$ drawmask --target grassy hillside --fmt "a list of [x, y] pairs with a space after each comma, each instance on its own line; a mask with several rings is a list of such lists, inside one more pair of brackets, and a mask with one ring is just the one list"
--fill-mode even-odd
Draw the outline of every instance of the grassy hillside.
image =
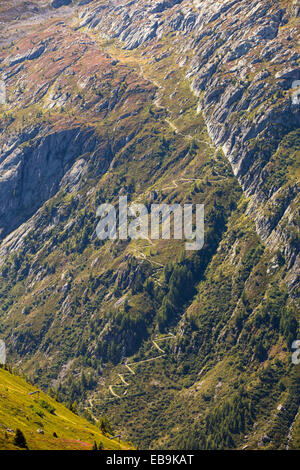
[[131, 449], [132, 445], [110, 439], [102, 434], [98, 428], [75, 414], [59, 403], [41, 391], [38, 397], [29, 393], [38, 390], [29, 384], [22, 378], [0, 368], [0, 450], [18, 450], [14, 443], [15, 432], [18, 428], [24, 433], [29, 450], [91, 450], [94, 442], [98, 444], [102, 442], [104, 449], [120, 450]]

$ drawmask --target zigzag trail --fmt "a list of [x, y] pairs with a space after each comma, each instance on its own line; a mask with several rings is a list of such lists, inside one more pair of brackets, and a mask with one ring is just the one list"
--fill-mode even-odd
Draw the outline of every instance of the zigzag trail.
[[[113, 397], [107, 400], [121, 399], [127, 397], [127, 393], [131, 384], [125, 380], [124, 376], [133, 378], [138, 373], [133, 369], [140, 364], [150, 363], [166, 356], [166, 352], [159, 346], [158, 342], [175, 338], [175, 336], [170, 332], [169, 335], [162, 337], [153, 339], [152, 343], [155, 349], [157, 349], [160, 355], [144, 360], [136, 362], [123, 364], [123, 367], [127, 369], [123, 372], [118, 374], [119, 383], [111, 384], [107, 387], [111, 396]], [[154, 101], [154, 105], [159, 109], [165, 110], [169, 116], [165, 118], [165, 122], [169, 125], [174, 133], [183, 137], [189, 140], [193, 140], [199, 144], [203, 144], [210, 148], [214, 153], [212, 158], [216, 157], [218, 150], [210, 141], [198, 139], [195, 135], [194, 137], [189, 134], [185, 134], [179, 130], [177, 126], [170, 119], [171, 112], [169, 108], [161, 104], [161, 96], [159, 96], [159, 91], [163, 89], [163, 86], [159, 84], [156, 80], [152, 79], [144, 74], [143, 66], [139, 64], [139, 75], [145, 80], [152, 83], [158, 90], [158, 92]], [[175, 180], [168, 186], [161, 189], [164, 190], [169, 190], [178, 188], [178, 183], [182, 182], [184, 184], [199, 181], [201, 181], [201, 178], [179, 178]], [[162, 269], [163, 265], [160, 264], [148, 259], [143, 252], [136, 250], [139, 258], [147, 260], [152, 264], [156, 264], [157, 269]], [[120, 387], [127, 387], [121, 397], [114, 389]], [[215, 182], [220, 178], [226, 178], [221, 175], [216, 175]], [[92, 407], [92, 402], [90, 399], [89, 403]], [[153, 243], [149, 238], [149, 242], [153, 245]], [[96, 401], [97, 399], [92, 400]]]
[[[175, 339], [175, 335], [173, 333], [169, 332], [166, 336], [156, 337], [152, 340], [153, 347], [157, 349], [161, 353], [157, 356], [152, 357], [140, 361], [123, 364], [123, 367], [127, 369], [126, 371], [117, 374], [119, 379], [117, 382], [108, 386], [108, 390], [112, 398], [107, 397], [107, 401], [113, 401], [116, 399], [123, 399], [129, 397], [133, 397], [137, 395], [127, 395], [129, 389], [132, 383], [127, 382], [124, 376], [133, 378], [133, 376], [136, 376], [137, 372], [134, 368], [139, 365], [152, 362], [162, 358], [167, 355], [166, 351], [160, 347], [158, 343], [166, 340], [170, 340]], [[102, 399], [90, 398], [89, 403], [90, 407], [86, 408], [91, 412], [93, 405], [96, 401], [103, 401]], [[126, 387], [126, 388], [122, 395], [118, 394], [114, 389], [119, 387]]]
[[[219, 149], [215, 147], [212, 143], [206, 140], [202, 140], [194, 136], [189, 135], [191, 134], [186, 134], [180, 131], [176, 125], [170, 120], [172, 119], [165, 118], [165, 121], [177, 135], [180, 135], [185, 138], [189, 140], [193, 140], [198, 143], [207, 145], [207, 146], [214, 151], [213, 159], [217, 154]], [[193, 181], [201, 181], [201, 178], [181, 178], [172, 181], [172, 186], [168, 186], [161, 189], [166, 190], [175, 189], [178, 187], [177, 182], [182, 181], [187, 183]], [[140, 64], [140, 74], [143, 79], [152, 83], [160, 90], [163, 88], [158, 82], [144, 75], [143, 67]], [[157, 96], [154, 102], [155, 106], [159, 109], [164, 109], [170, 116], [170, 111], [168, 107], [162, 105], [160, 96]], [[222, 175], [215, 175], [221, 179], [226, 177]]]
[[[164, 341], [166, 340], [173, 339], [176, 337], [171, 333], [169, 333], [168, 336], [163, 336], [152, 340], [152, 344], [161, 354], [157, 356], [147, 359], [135, 362], [123, 364], [129, 370], [124, 373], [118, 375], [122, 383], [117, 383], [109, 385], [109, 390], [113, 397], [120, 399], [127, 395], [127, 392], [130, 385], [124, 378], [124, 375], [132, 375], [130, 376], [136, 375], [136, 371], [133, 368], [138, 365], [152, 362], [162, 358], [166, 356], [166, 352], [159, 346], [158, 342]], [[115, 392], [113, 387], [123, 387], [124, 385], [128, 387], [127, 388], [124, 392], [122, 397]]]

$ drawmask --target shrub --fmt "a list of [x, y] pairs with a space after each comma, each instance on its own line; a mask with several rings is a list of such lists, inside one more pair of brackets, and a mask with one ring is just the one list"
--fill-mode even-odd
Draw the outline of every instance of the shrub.
[[103, 434], [113, 434], [113, 430], [111, 425], [107, 417], [105, 415], [100, 421], [100, 429]]
[[255, 353], [254, 351], [255, 357], [255, 358], [261, 362], [262, 362], [267, 359], [267, 352], [263, 345], [261, 341], [255, 346]]
[[21, 448], [28, 449], [27, 443], [25, 437], [23, 433], [20, 429], [17, 428], [16, 431], [15, 438], [14, 436], [14, 441], [13, 441], [16, 446]]
[[40, 406], [49, 412], [49, 413], [54, 415], [55, 413], [55, 408], [49, 403], [44, 400], [40, 400], [39, 402]]

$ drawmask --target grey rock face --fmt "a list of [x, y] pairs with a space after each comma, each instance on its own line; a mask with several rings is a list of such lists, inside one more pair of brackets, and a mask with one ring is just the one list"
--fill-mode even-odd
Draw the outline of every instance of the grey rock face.
[[60, 8], [61, 6], [65, 6], [71, 4], [72, 2], [72, 0], [53, 0], [51, 4], [52, 7], [55, 8]]
[[151, 13], [160, 13], [164, 11], [169, 8], [173, 7], [173, 6], [182, 2], [184, 0], [165, 0], [157, 2], [150, 12]]
[[42, 204], [54, 195], [62, 185], [69, 186], [76, 183], [80, 177], [83, 164], [82, 160], [73, 165], [79, 156], [95, 150], [97, 141], [92, 131], [79, 129], [57, 131], [38, 138], [30, 141], [37, 132], [36, 128], [26, 135], [17, 137], [0, 149], [0, 225], [1, 235], [4, 236], [23, 222], [36, 212]]
[[292, 11], [292, 15], [296, 17], [300, 17], [300, 4], [299, 0], [293, 0]]
[[12, 66], [23, 62], [26, 60], [33, 60], [38, 58], [44, 53], [46, 46], [43, 44], [39, 46], [39, 47], [31, 49], [30, 51], [23, 55], [18, 55], [14, 57], [9, 59], [9, 65]]
[[[216, 145], [223, 148], [246, 194], [254, 198], [256, 210], [252, 212], [258, 227], [264, 222], [263, 204], [279, 189], [274, 184], [267, 197], [263, 190], [263, 182], [266, 177], [264, 169], [283, 137], [300, 126], [300, 107], [294, 106], [291, 100], [289, 91], [299, 77], [298, 56], [291, 42], [292, 35], [296, 33], [285, 28], [279, 29], [289, 21], [291, 12], [268, 0], [259, 0], [251, 2], [244, 0], [227, 0], [223, 2], [213, 0], [193, 1], [193, 5], [187, 1], [177, 2], [161, 1], [153, 3], [131, 2], [125, 4], [96, 2], [88, 6], [82, 14], [82, 23], [98, 30], [100, 34], [110, 38], [119, 38], [127, 49], [134, 49], [164, 34], [175, 33], [174, 50], [186, 56], [193, 50], [191, 61], [187, 59], [179, 62], [188, 66], [187, 77], [191, 82], [192, 89], [199, 98], [199, 108], [204, 114], [211, 137]], [[265, 239], [269, 238], [277, 227], [265, 227]], [[298, 17], [300, 6], [296, 0], [291, 13]], [[268, 149], [262, 151], [260, 142], [268, 142]], [[297, 188], [290, 202], [299, 194]], [[261, 65], [268, 60], [268, 66]]]

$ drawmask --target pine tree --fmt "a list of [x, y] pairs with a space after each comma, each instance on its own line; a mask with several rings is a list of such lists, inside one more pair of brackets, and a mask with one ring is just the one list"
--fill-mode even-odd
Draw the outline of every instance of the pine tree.
[[102, 441], [100, 441], [98, 446], [98, 450], [104, 450], [104, 446]]
[[25, 437], [23, 433], [20, 429], [19, 430], [17, 427], [16, 432], [14, 439], [14, 444], [18, 447], [26, 449], [28, 449], [27, 443]]
[[97, 446], [97, 442], [96, 444], [95, 440], [92, 448], [93, 451], [98, 450]]

